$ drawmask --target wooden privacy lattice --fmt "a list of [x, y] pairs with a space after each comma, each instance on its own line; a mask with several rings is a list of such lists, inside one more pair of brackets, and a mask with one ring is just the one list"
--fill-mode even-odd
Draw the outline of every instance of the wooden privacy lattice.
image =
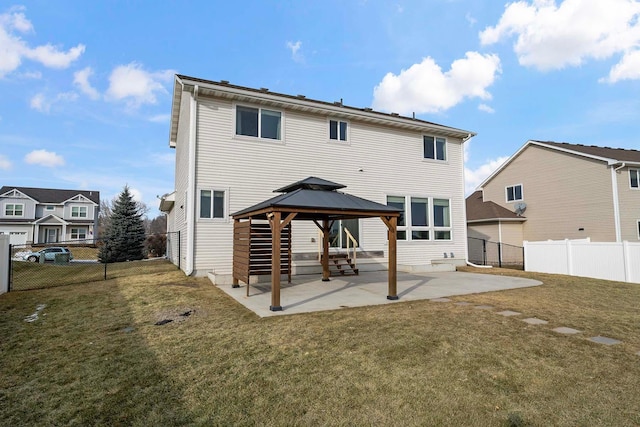
[[[272, 275], [272, 232], [268, 222], [256, 222], [250, 220], [246, 221], [234, 221], [233, 278], [248, 284], [250, 275]], [[287, 274], [289, 283], [291, 280], [291, 222], [281, 230], [280, 247], [280, 274]]]

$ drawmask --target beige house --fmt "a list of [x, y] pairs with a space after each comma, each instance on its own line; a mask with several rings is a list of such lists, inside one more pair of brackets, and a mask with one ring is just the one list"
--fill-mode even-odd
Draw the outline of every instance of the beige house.
[[[341, 102], [327, 102], [273, 92], [265, 88], [257, 89], [179, 75], [175, 78], [169, 146], [176, 150], [175, 188], [161, 199], [160, 209], [168, 214], [168, 232], [180, 232], [180, 266], [186, 274], [209, 275], [217, 284], [231, 280], [234, 229], [232, 214], [274, 196], [273, 190], [309, 177], [318, 177], [347, 186], [345, 192], [361, 198], [396, 207], [403, 212], [398, 228], [397, 256], [399, 269], [409, 270], [445, 268], [435, 260], [454, 258], [463, 264], [466, 256], [466, 225], [464, 201], [463, 143], [475, 133], [413, 118], [347, 106]], [[387, 268], [387, 227], [377, 218], [335, 221], [329, 238], [334, 252], [344, 250], [348, 242], [347, 228], [357, 242], [359, 270]], [[294, 274], [314, 268], [321, 272], [318, 257], [319, 240], [318, 228], [310, 221], [293, 221], [291, 243]]]
[[523, 241], [534, 241], [590, 238], [594, 242], [640, 241], [640, 151], [555, 142], [530, 140], [481, 184], [476, 192], [467, 198], [467, 220], [469, 236], [521, 246]]

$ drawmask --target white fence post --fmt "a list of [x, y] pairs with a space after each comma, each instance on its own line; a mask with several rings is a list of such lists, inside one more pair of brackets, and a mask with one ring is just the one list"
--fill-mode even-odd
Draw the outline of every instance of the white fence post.
[[572, 248], [572, 244], [570, 240], [569, 239], [565, 239], [566, 247], [567, 271], [568, 276], [573, 274], [573, 265]]
[[623, 241], [623, 245], [622, 246], [623, 250], [624, 272], [624, 277], [626, 282], [632, 281], [631, 280], [631, 254], [629, 248], [629, 242], [627, 241]]
[[9, 235], [0, 235], [0, 294], [8, 292], [9, 281], [10, 255], [10, 244]]

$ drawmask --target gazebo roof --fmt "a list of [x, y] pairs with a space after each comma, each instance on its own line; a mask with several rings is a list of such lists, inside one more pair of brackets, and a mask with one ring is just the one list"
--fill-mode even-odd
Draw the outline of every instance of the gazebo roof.
[[233, 218], [259, 217], [266, 218], [267, 214], [273, 211], [290, 212], [297, 212], [296, 219], [332, 219], [386, 216], [399, 216], [401, 211], [399, 209], [355, 196], [337, 191], [347, 186], [319, 178], [310, 177], [274, 191], [284, 193], [232, 214]]

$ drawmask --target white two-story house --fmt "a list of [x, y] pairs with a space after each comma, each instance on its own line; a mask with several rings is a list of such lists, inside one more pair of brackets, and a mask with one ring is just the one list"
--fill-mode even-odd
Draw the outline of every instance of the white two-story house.
[[56, 243], [70, 243], [91, 242], [97, 238], [97, 225], [100, 200], [99, 192], [92, 191], [66, 190], [4, 186], [0, 190], [0, 234], [10, 234], [10, 242], [14, 245]]
[[[273, 190], [312, 176], [342, 184], [346, 193], [399, 208], [397, 256], [399, 270], [412, 271], [435, 268], [435, 260], [446, 258], [464, 262], [467, 249], [463, 167], [463, 145], [474, 133], [413, 118], [347, 106], [341, 102], [326, 102], [309, 99], [302, 95], [288, 95], [234, 85], [224, 81], [216, 82], [179, 75], [175, 77], [169, 145], [176, 150], [175, 191], [162, 197], [160, 208], [168, 214], [168, 231], [180, 232], [180, 267], [188, 274], [203, 275], [210, 273], [221, 283], [230, 280], [232, 268], [233, 226], [231, 214], [274, 196]], [[346, 246], [345, 227], [355, 236], [362, 260], [386, 268], [387, 248], [387, 228], [378, 218], [335, 222], [330, 245], [338, 250]], [[317, 260], [319, 231], [312, 222], [294, 221], [292, 225], [292, 247], [294, 267]]]

